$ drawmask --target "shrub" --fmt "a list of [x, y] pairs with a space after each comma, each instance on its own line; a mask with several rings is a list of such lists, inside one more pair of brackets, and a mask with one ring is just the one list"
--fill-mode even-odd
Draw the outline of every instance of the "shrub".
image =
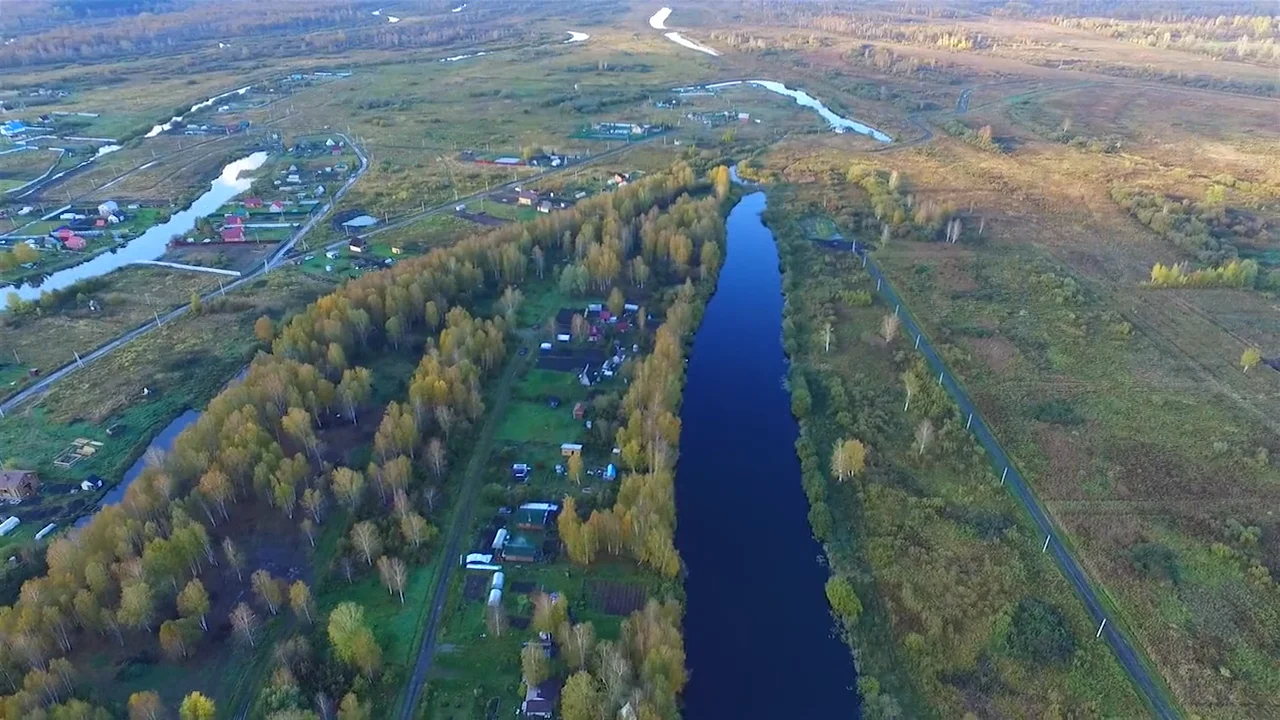
[[1063, 663], [1075, 653], [1076, 642], [1064, 616], [1056, 607], [1036, 598], [1025, 598], [1019, 602], [1012, 619], [1007, 636], [1007, 644], [1012, 654], [1036, 663]]

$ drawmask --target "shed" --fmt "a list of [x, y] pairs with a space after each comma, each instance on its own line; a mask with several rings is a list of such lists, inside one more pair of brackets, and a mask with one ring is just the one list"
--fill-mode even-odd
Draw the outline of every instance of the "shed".
[[544, 200], [538, 204], [537, 208], [538, 212], [546, 214], [551, 212], [552, 208], [551, 202]]
[[20, 524], [20, 520], [16, 516], [12, 516], [0, 523], [0, 537], [6, 536]]
[[504, 528], [499, 528], [495, 534], [494, 539], [491, 544], [491, 548], [496, 552], [502, 550], [506, 543], [509, 535], [508, 531]]
[[519, 205], [528, 206], [532, 206], [539, 201], [539, 196], [537, 192], [530, 190], [520, 190], [517, 197], [517, 201]]
[[33, 471], [17, 470], [5, 470], [0, 472], [0, 500], [15, 500], [19, 501], [33, 496], [39, 491], [40, 483], [37, 473]]
[[57, 529], [58, 525], [55, 523], [50, 523], [45, 526], [35, 535], [34, 539], [38, 541], [44, 538]]
[[574, 404], [573, 413], [574, 420], [582, 420], [584, 417], [586, 408], [584, 402], [578, 402]]
[[97, 209], [99, 216], [106, 217], [115, 214], [120, 209], [116, 201], [108, 200], [98, 205]]
[[491, 582], [491, 588], [499, 590], [503, 589], [505, 577], [503, 572], [499, 571], [494, 573]]
[[566, 342], [566, 343], [571, 341], [571, 335], [565, 333], [561, 333], [556, 335], [556, 340], [559, 342]]
[[497, 607], [501, 604], [502, 590], [496, 587], [491, 589], [489, 595], [487, 603], [488, 607]]
[[561, 454], [565, 457], [580, 456], [584, 445], [577, 443], [563, 443], [561, 446]]

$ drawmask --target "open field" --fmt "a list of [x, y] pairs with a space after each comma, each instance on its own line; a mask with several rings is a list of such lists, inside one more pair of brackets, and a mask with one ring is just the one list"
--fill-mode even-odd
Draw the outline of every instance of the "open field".
[[[38, 370], [48, 371], [74, 361], [76, 353], [85, 354], [120, 334], [150, 321], [153, 316], [189, 302], [192, 292], [202, 292], [217, 286], [213, 275], [176, 271], [163, 268], [129, 267], [110, 274], [95, 282], [96, 287], [64, 302], [64, 306], [56, 308], [37, 317], [25, 317], [6, 322], [4, 340], [0, 347], [0, 353], [6, 358], [3, 370], [8, 374]], [[21, 387], [21, 381], [0, 391], [0, 398]]]
[[[58, 518], [88, 504], [86, 495], [67, 496], [59, 491], [95, 474], [113, 483], [142, 451], [154, 433], [187, 408], [200, 407], [251, 358], [258, 347], [251, 327], [261, 314], [277, 316], [311, 298], [328, 286], [295, 274], [273, 273], [269, 278], [196, 316], [188, 316], [115, 352], [57, 384], [48, 394], [0, 420], [0, 434], [5, 460], [39, 470], [49, 490], [34, 511], [40, 516]], [[54, 348], [64, 342], [61, 333], [78, 333], [91, 338], [110, 332], [98, 324], [149, 313], [144, 302], [126, 303], [104, 318], [82, 316], [79, 311], [38, 319], [34, 326]], [[156, 279], [153, 302], [186, 302], [191, 275], [175, 275], [149, 268], [136, 270]], [[79, 436], [104, 443], [92, 457], [65, 469], [54, 466], [53, 458]], [[111, 300], [104, 299], [104, 313], [111, 313]], [[37, 355], [42, 349], [36, 343], [28, 350]], [[28, 332], [12, 333], [25, 341]], [[23, 515], [33, 512], [24, 506]]]

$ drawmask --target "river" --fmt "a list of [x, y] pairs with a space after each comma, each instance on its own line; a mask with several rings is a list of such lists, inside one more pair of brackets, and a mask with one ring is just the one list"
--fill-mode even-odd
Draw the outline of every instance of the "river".
[[22, 300], [37, 299], [42, 292], [62, 289], [78, 281], [103, 275], [136, 261], [158, 259], [165, 253], [169, 240], [175, 235], [184, 233], [194, 228], [197, 220], [213, 213], [224, 204], [252, 186], [252, 178], [240, 177], [243, 173], [258, 169], [265, 163], [268, 153], [260, 151], [230, 163], [224, 167], [220, 175], [211, 182], [210, 189], [200, 196], [186, 209], [175, 213], [168, 221], [152, 227], [117, 249], [99, 255], [85, 262], [51, 274], [36, 283], [28, 283], [17, 287], [9, 286], [0, 287], [0, 298], [15, 290]]
[[819, 560], [823, 549], [812, 536], [807, 519], [808, 507], [794, 446], [799, 432], [783, 382], [788, 367], [781, 343], [782, 297], [778, 255], [770, 230], [760, 221], [766, 195], [758, 191], [743, 198], [728, 216], [727, 259], [694, 341], [682, 409], [682, 430], [676, 484], [678, 516], [677, 546], [687, 566], [685, 634], [690, 680], [684, 694], [687, 718], [795, 717], [848, 718], [857, 716], [856, 676], [849, 647], [835, 634], [823, 588], [829, 573]]

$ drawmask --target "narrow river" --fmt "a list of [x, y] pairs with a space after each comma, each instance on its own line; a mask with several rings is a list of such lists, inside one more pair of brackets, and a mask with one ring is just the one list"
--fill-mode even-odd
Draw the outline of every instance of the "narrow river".
[[823, 549], [811, 536], [794, 443], [799, 433], [783, 383], [787, 367], [781, 343], [782, 297], [778, 257], [772, 234], [759, 218], [766, 205], [764, 192], [744, 196], [727, 218], [727, 259], [692, 348], [682, 412], [681, 452], [677, 467], [678, 548], [688, 568], [685, 632], [690, 680], [685, 692], [687, 718], [849, 718], [858, 716], [854, 669], [850, 650], [835, 634], [823, 588], [828, 572], [818, 561]]
[[[173, 214], [168, 221], [154, 226], [120, 247], [94, 257], [80, 264], [53, 273], [38, 281], [17, 286], [0, 286], [0, 298], [5, 298], [11, 290], [24, 300], [37, 299], [43, 292], [63, 289], [78, 281], [103, 275], [139, 260], [156, 260], [164, 254], [171, 238], [194, 228], [198, 219], [212, 214], [224, 204], [251, 187], [253, 180], [241, 174], [261, 168], [268, 156], [267, 152], [258, 151], [228, 164], [210, 184], [210, 189], [195, 199], [189, 207]], [[0, 300], [0, 311], [8, 303]]]

